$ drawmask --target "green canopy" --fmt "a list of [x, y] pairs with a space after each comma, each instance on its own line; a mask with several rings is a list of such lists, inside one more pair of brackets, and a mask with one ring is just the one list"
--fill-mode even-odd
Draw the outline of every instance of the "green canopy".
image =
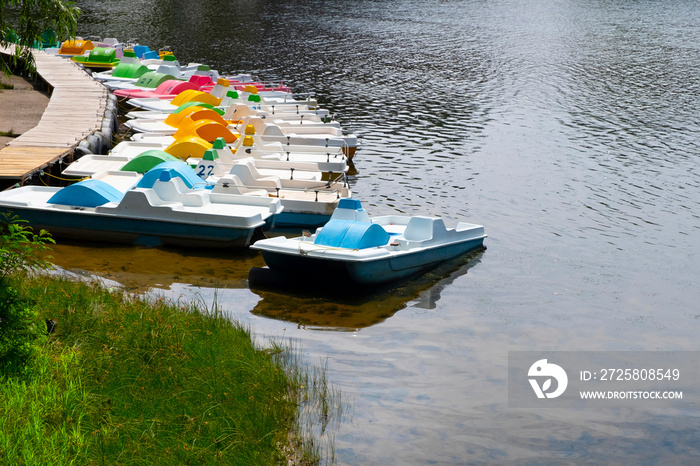
[[175, 77], [169, 74], [159, 73], [155, 71], [149, 71], [144, 73], [135, 84], [135, 86], [145, 88], [150, 88], [154, 89], [156, 88], [165, 81], [175, 79]]
[[180, 159], [169, 154], [163, 151], [154, 149], [145, 152], [137, 156], [122, 167], [120, 171], [134, 171], [142, 174], [163, 162], [170, 161], [181, 161]]
[[88, 53], [90, 54], [86, 57], [82, 56], [78, 56], [74, 57], [75, 62], [88, 63], [100, 63], [109, 64], [113, 63], [118, 60], [116, 57], [116, 49], [109, 47], [96, 47]]
[[112, 77], [126, 78], [137, 79], [149, 71], [148, 67], [139, 63], [134, 63], [124, 62], [126, 63], [121, 63], [114, 68], [112, 72]]

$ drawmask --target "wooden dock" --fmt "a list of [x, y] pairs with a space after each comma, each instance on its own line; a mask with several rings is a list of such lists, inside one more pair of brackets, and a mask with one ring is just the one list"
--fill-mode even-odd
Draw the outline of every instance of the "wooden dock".
[[[36, 127], [22, 134], [0, 149], [0, 179], [4, 184], [15, 182], [22, 184], [34, 174], [55, 164], [72, 154], [82, 139], [101, 130], [110, 94], [107, 88], [94, 79], [72, 60], [36, 50], [34, 52], [37, 74], [50, 88], [50, 100], [41, 119]], [[0, 53], [11, 55], [14, 49], [4, 49], [0, 47]]]

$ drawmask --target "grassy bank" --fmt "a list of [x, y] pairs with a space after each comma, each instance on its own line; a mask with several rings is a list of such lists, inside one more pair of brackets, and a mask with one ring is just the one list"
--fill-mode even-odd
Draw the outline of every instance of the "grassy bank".
[[[165, 302], [162, 298], [151, 304], [92, 284], [42, 276], [29, 279], [15, 274], [8, 283], [37, 307], [41, 319], [56, 319], [57, 327], [42, 344], [31, 365], [21, 373], [0, 375], [0, 463], [33, 465], [132, 464], [149, 465], [170, 464], [286, 464], [291, 458], [295, 464], [314, 464], [320, 461], [319, 445], [307, 433], [325, 428], [329, 416], [341, 413], [337, 394], [328, 389], [322, 371], [310, 373], [300, 366], [296, 352], [273, 344], [267, 350], [255, 347], [247, 330], [207, 310]], [[298, 412], [310, 410], [314, 413], [300, 424]]]

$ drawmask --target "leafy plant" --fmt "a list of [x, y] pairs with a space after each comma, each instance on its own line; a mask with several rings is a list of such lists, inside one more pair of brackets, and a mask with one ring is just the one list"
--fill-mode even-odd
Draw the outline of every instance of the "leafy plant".
[[[23, 62], [27, 70], [32, 70], [34, 63], [32, 48], [41, 43], [42, 39], [42, 34], [48, 27], [54, 31], [57, 38], [64, 39], [75, 35], [77, 27], [77, 20], [81, 10], [72, 2], [59, 0], [0, 0], [0, 46], [6, 46], [12, 43], [16, 44], [15, 54], [11, 58], [12, 65], [16, 66], [19, 61]], [[9, 74], [9, 69], [6, 63], [0, 61], [0, 69]]]
[[44, 259], [40, 257], [39, 253], [49, 248], [46, 244], [55, 242], [46, 230], [41, 230], [38, 235], [21, 219], [8, 213], [0, 213], [0, 371], [7, 373], [14, 373], [22, 369], [32, 359], [44, 337], [45, 329], [38, 320], [38, 315], [34, 303], [20, 294], [11, 284], [9, 278], [10, 274], [27, 268], [35, 268], [46, 269], [51, 265]]
[[6, 213], [0, 213], [0, 286], [2, 286], [6, 278], [10, 273], [27, 268], [47, 269], [52, 265], [43, 257], [39, 254], [51, 248], [47, 244], [56, 244], [47, 230], [41, 230], [38, 235], [34, 233], [26, 220], [22, 220], [16, 215]]

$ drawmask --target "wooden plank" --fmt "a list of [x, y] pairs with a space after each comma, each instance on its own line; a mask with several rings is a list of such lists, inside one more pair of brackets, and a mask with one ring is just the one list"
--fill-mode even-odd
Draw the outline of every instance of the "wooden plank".
[[[107, 88], [87, 74], [78, 64], [67, 58], [52, 55], [42, 51], [33, 51], [37, 73], [53, 90], [49, 103], [36, 127], [24, 133], [0, 149], [0, 179], [16, 179], [21, 180], [60, 160], [74, 150], [80, 141], [88, 135], [101, 129], [110, 93]], [[10, 54], [14, 53], [14, 46], [4, 49], [0, 47], [0, 53]]]
[[43, 148], [39, 147], [13, 148], [7, 147], [0, 151], [0, 166], [2, 169], [0, 172], [0, 178], [5, 179], [23, 179], [31, 174], [49, 166], [72, 152], [73, 148]]

